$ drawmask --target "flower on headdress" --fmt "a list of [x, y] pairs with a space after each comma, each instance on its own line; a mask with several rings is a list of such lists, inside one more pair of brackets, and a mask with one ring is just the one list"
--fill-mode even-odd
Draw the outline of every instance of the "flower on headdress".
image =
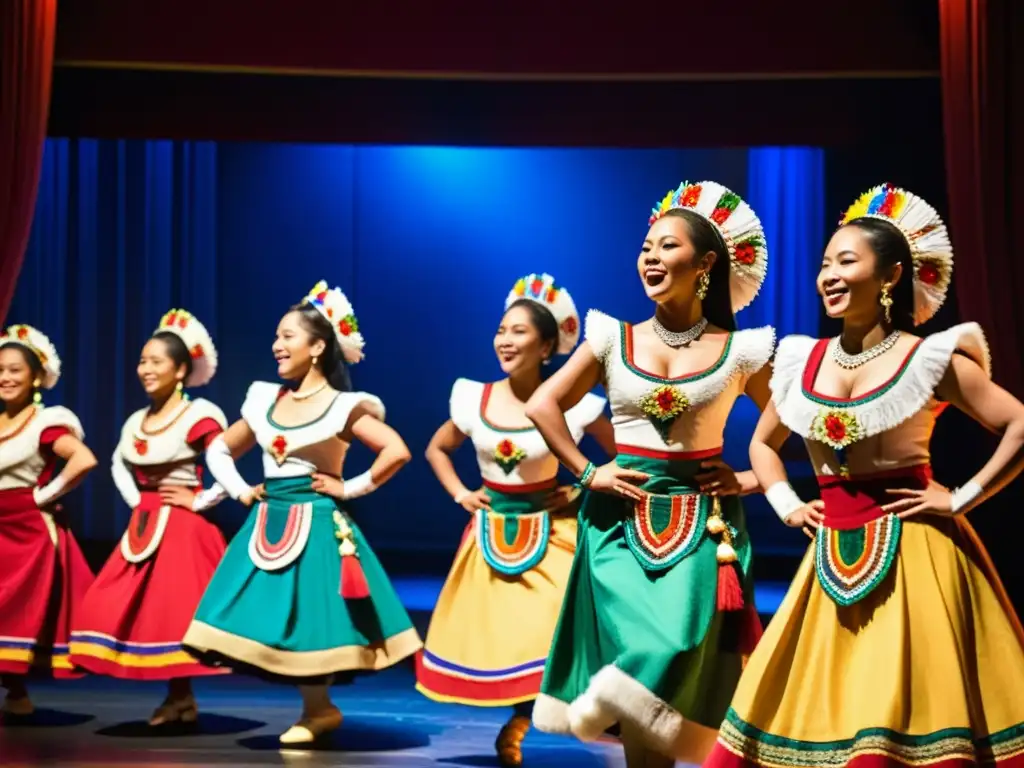
[[684, 207], [692, 207], [696, 205], [700, 198], [702, 187], [699, 185], [693, 185], [688, 187], [680, 199], [680, 205]]
[[576, 316], [570, 316], [565, 318], [560, 327], [563, 332], [570, 335], [576, 333], [579, 325]]
[[917, 268], [917, 277], [923, 283], [930, 286], [938, 283], [940, 278], [940, 273], [938, 268], [933, 262], [922, 261]]
[[846, 448], [861, 438], [861, 427], [852, 413], [841, 410], [823, 410], [814, 420], [811, 427], [812, 434], [815, 439], [837, 450]]
[[739, 262], [748, 265], [754, 264], [756, 260], [757, 254], [754, 244], [746, 242], [736, 244], [735, 249], [735, 259]]
[[712, 213], [710, 217], [712, 221], [720, 225], [724, 223], [732, 213], [731, 209], [723, 207], [717, 207]]
[[350, 336], [354, 331], [358, 331], [358, 323], [354, 315], [350, 314], [338, 321], [338, 329], [342, 336]]
[[201, 345], [195, 344], [190, 351], [190, 356], [194, 359], [202, 358], [204, 353]]
[[17, 337], [19, 340], [23, 340], [27, 339], [28, 335], [28, 331], [27, 327], [23, 326], [19, 326], [16, 332]]

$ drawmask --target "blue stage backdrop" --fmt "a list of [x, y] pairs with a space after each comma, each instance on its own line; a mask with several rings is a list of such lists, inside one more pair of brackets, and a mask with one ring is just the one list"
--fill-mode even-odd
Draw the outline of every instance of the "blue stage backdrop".
[[[125, 417], [146, 402], [134, 372], [138, 352], [164, 310], [185, 306], [208, 324], [220, 351], [220, 372], [205, 392], [234, 419], [250, 381], [275, 378], [270, 348], [278, 318], [321, 278], [341, 286], [352, 300], [367, 340], [367, 359], [352, 371], [356, 387], [380, 395], [415, 460], [382, 490], [358, 503], [354, 511], [373, 543], [384, 552], [453, 552], [467, 519], [441, 490], [421, 455], [432, 433], [446, 418], [450, 385], [459, 375], [488, 381], [501, 375], [490, 346], [505, 296], [517, 277], [532, 271], [549, 271], [571, 291], [582, 313], [592, 307], [638, 322], [652, 313], [634, 269], [651, 205], [680, 180], [714, 178], [748, 197], [765, 222], [770, 248], [770, 271], [763, 295], [739, 317], [741, 328], [770, 323], [783, 333], [817, 331], [819, 313], [812, 280], [824, 241], [823, 153], [820, 149], [614, 150], [327, 146], [73, 140], [49, 140], [32, 237], [9, 322], [32, 322], [51, 336], [65, 360], [65, 378], [49, 398], [78, 412], [102, 467], [68, 502], [73, 525], [83, 538], [114, 540], [129, 517], [109, 479], [107, 464]], [[806, 545], [799, 533], [782, 528], [760, 497], [748, 504], [754, 541], [764, 550], [799, 550]], [[726, 458], [739, 467], [747, 467], [746, 449], [757, 411], [745, 402], [729, 422]], [[215, 513], [230, 534], [245, 514], [238, 504], [226, 503]], [[468, 448], [456, 462], [468, 485], [479, 480]], [[252, 455], [240, 462], [245, 477], [259, 479], [259, 461]], [[345, 474], [364, 470], [370, 456], [356, 450]]]

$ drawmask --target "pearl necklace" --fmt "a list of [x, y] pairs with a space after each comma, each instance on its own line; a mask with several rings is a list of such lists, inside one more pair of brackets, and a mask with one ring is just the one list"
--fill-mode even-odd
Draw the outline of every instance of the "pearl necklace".
[[324, 381], [319, 385], [308, 391], [300, 394], [294, 391], [291, 394], [292, 399], [298, 401], [304, 400], [312, 397], [322, 391], [327, 387], [328, 382]]
[[673, 332], [666, 328], [655, 315], [652, 319], [652, 326], [655, 333], [659, 338], [663, 342], [670, 347], [675, 348], [688, 346], [694, 341], [700, 338], [708, 324], [708, 320], [703, 317], [692, 327], [682, 332]]
[[832, 357], [835, 363], [844, 369], [852, 370], [861, 366], [885, 353], [895, 345], [900, 336], [900, 330], [894, 330], [878, 344], [857, 354], [849, 354], [842, 348], [839, 337], [834, 338], [832, 346]]

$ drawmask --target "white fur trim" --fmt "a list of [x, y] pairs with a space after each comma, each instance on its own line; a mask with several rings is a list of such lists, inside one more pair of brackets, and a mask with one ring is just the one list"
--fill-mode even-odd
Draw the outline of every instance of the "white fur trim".
[[596, 358], [606, 364], [608, 355], [614, 345], [615, 338], [619, 331], [620, 324], [618, 320], [598, 310], [592, 309], [587, 312], [585, 321], [584, 338], [590, 346]]
[[535, 700], [532, 716], [532, 720], [535, 727], [542, 732], [558, 734], [572, 734], [568, 715], [569, 705], [560, 700], [545, 694], [540, 693]]
[[823, 408], [837, 408], [853, 414], [860, 426], [861, 438], [873, 436], [897, 427], [920, 411], [934, 399], [934, 392], [948, 368], [953, 354], [959, 350], [967, 354], [981, 366], [988, 377], [992, 374], [989, 349], [981, 328], [975, 323], [963, 323], [924, 338], [914, 353], [906, 369], [895, 383], [880, 395], [868, 401], [851, 405], [839, 403], [823, 405], [811, 399], [803, 392], [802, 381], [809, 357], [817, 341], [805, 336], [789, 336], [780, 343], [771, 383], [773, 400], [782, 423], [794, 432], [808, 439], [812, 436], [811, 426]]

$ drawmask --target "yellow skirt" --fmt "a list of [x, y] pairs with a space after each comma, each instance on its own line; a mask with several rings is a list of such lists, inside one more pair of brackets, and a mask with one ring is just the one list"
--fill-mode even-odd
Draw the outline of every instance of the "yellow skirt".
[[575, 550], [576, 538], [576, 518], [552, 516], [550, 537], [544, 557], [536, 566], [515, 577], [494, 571], [485, 560], [474, 534], [474, 522], [468, 527], [434, 611], [423, 651], [417, 658], [417, 689], [432, 700], [482, 706], [506, 706], [535, 699], [539, 692], [544, 669], [561, 606]]
[[818, 584], [811, 546], [787, 595], [747, 665], [707, 766], [718, 768], [840, 766], [877, 767], [899, 765], [957, 766], [980, 764], [1024, 766], [1024, 633], [983, 545], [965, 518], [922, 518], [904, 521], [898, 556], [885, 580], [860, 602], [840, 608]]

